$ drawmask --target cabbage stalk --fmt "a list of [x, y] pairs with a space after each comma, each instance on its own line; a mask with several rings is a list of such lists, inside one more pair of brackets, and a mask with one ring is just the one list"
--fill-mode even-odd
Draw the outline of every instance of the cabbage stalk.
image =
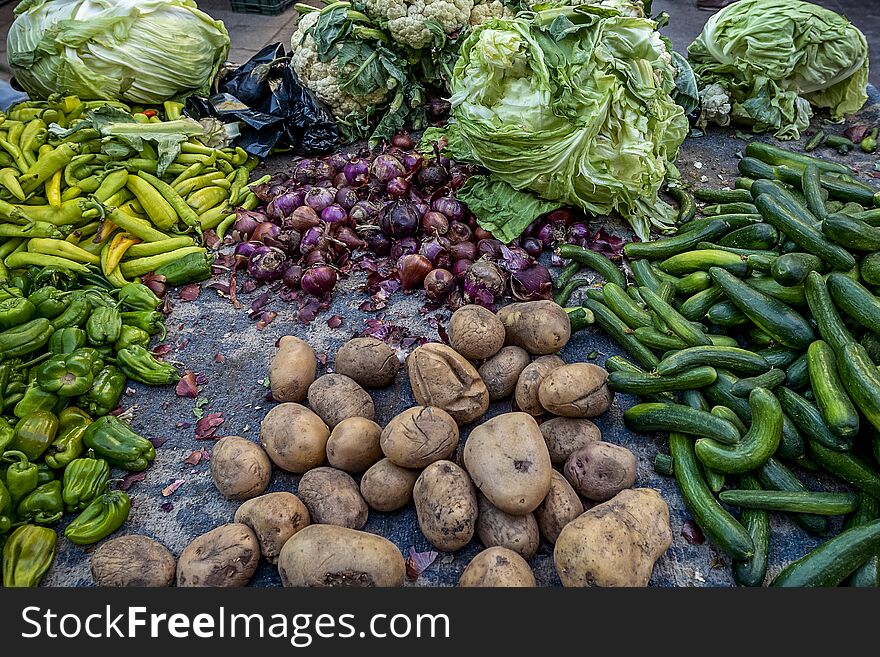
[[752, 126], [756, 132], [773, 131], [779, 139], [797, 139], [809, 125], [813, 107], [827, 108], [834, 120], [859, 110], [867, 100], [866, 87], [868, 79], [868, 46], [864, 35], [844, 17], [830, 10], [799, 0], [740, 0], [710, 17], [701, 34], [688, 48], [689, 60], [702, 85], [718, 84], [727, 92], [732, 102], [731, 118]]
[[199, 10], [193, 0], [26, 0], [15, 7], [17, 17], [9, 30], [7, 42], [9, 63], [18, 82], [33, 98], [45, 98], [52, 94], [76, 95], [85, 100], [105, 99], [140, 104], [156, 104], [174, 97], [207, 92], [229, 48], [229, 37], [225, 26]]

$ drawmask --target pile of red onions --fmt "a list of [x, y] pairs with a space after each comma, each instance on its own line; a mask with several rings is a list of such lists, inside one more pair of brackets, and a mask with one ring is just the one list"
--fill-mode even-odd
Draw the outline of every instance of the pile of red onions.
[[283, 281], [287, 287], [320, 297], [333, 291], [340, 269], [353, 257], [368, 253], [394, 262], [404, 292], [422, 288], [427, 299], [455, 308], [467, 302], [490, 307], [506, 295], [524, 301], [551, 297], [552, 282], [547, 268], [536, 261], [541, 252], [560, 239], [581, 244], [588, 236], [587, 225], [575, 221], [575, 214], [561, 209], [538, 220], [518, 239], [506, 246], [478, 226], [475, 218], [454, 195], [473, 170], [438, 155], [427, 157], [415, 151], [412, 139], [402, 132], [394, 138], [390, 147], [376, 153], [364, 149], [356, 154], [334, 154], [324, 158], [299, 160], [288, 173], [276, 175], [271, 182], [252, 189], [264, 204], [254, 211], [240, 210], [232, 234], [239, 266], [245, 265], [249, 276], [259, 282]]

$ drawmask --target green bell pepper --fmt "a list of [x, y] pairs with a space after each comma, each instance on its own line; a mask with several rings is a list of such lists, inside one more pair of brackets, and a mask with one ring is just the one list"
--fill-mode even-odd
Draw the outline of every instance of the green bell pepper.
[[36, 307], [27, 299], [19, 297], [12, 297], [8, 299], [0, 302], [0, 329], [5, 330], [32, 320], [36, 314]]
[[58, 419], [55, 414], [48, 410], [37, 410], [21, 420], [16, 424], [13, 440], [10, 446], [13, 450], [21, 451], [31, 462], [35, 461], [47, 450], [54, 440], [58, 429]]
[[44, 391], [54, 393], [62, 397], [74, 397], [82, 395], [89, 391], [93, 385], [94, 377], [93, 373], [94, 359], [92, 354], [82, 349], [78, 349], [69, 354], [61, 354], [55, 355], [37, 367], [36, 380], [38, 384]]
[[106, 290], [102, 289], [91, 288], [84, 291], [90, 302], [92, 309], [94, 310], [101, 307], [117, 308], [117, 302]]
[[64, 504], [62, 496], [62, 481], [54, 480], [39, 486], [21, 500], [16, 508], [19, 519], [39, 525], [51, 525], [60, 520], [64, 513]]
[[99, 348], [91, 347], [82, 347], [76, 351], [86, 354], [92, 359], [92, 373], [95, 377], [103, 368], [105, 355], [103, 351], [104, 347]]
[[120, 350], [117, 354], [117, 364], [125, 375], [134, 380], [151, 385], [164, 385], [177, 382], [180, 378], [177, 370], [169, 364], [159, 361], [146, 349], [137, 345], [133, 345], [128, 348]]
[[42, 463], [37, 463], [38, 473], [38, 486], [47, 483], [56, 479], [55, 472], [44, 462], [40, 462]]
[[35, 379], [29, 383], [22, 399], [15, 405], [14, 412], [15, 417], [25, 418], [36, 412], [47, 410], [53, 410], [56, 406], [58, 402], [58, 396], [53, 393], [45, 391], [40, 387]]
[[57, 536], [55, 531], [46, 527], [40, 527], [33, 525], [24, 525], [19, 527], [10, 535], [3, 548], [3, 586], [8, 588], [17, 587], [36, 587], [51, 565], [54, 560], [57, 541]]
[[49, 320], [45, 318], [38, 318], [6, 330], [0, 333], [0, 358], [5, 359], [15, 358], [28, 355], [45, 346], [48, 342], [54, 330]]
[[114, 416], [107, 415], [98, 419], [87, 427], [83, 440], [85, 447], [94, 450], [96, 456], [107, 460], [111, 465], [130, 471], [144, 471], [155, 457], [155, 449], [152, 443], [135, 432], [122, 420]]
[[86, 344], [87, 335], [83, 329], [76, 327], [65, 327], [67, 328], [56, 329], [50, 338], [48, 347], [50, 352], [54, 354], [68, 354], [82, 347]]
[[1, 456], [11, 443], [14, 437], [14, 429], [6, 419], [0, 416], [0, 454]]
[[6, 486], [11, 496], [12, 503], [16, 504], [21, 499], [37, 487], [39, 475], [37, 465], [30, 462], [24, 453], [15, 450], [4, 452], [3, 461], [13, 461], [6, 471]]
[[145, 331], [139, 328], [133, 326], [123, 325], [119, 339], [113, 344], [116, 351], [127, 348], [133, 345], [137, 345], [145, 348], [149, 346], [151, 336]]
[[29, 295], [32, 289], [32, 283], [31, 279], [28, 275], [27, 270], [21, 269], [17, 269], [10, 272], [10, 288], [7, 289], [14, 296], [25, 297]]
[[215, 256], [205, 253], [190, 253], [169, 263], [156, 268], [154, 274], [158, 276], [164, 276], [166, 284], [170, 286], [176, 286], [208, 279], [212, 276], [211, 267]]
[[108, 487], [110, 470], [107, 460], [95, 458], [91, 452], [88, 457], [75, 459], [64, 470], [62, 495], [66, 511], [82, 510]]
[[71, 327], [79, 327], [86, 323], [92, 312], [92, 306], [84, 292], [75, 292], [70, 295], [69, 303], [66, 309], [59, 315], [50, 321], [55, 330]]
[[120, 313], [116, 308], [106, 307], [99, 307], [92, 311], [86, 324], [86, 331], [90, 342], [94, 345], [104, 345], [111, 344], [119, 338], [122, 326], [122, 318]]
[[134, 311], [132, 312], [123, 312], [121, 315], [124, 324], [142, 329], [151, 335], [160, 335], [160, 339], [164, 339], [167, 332], [164, 317], [161, 313], [154, 311]]
[[43, 458], [49, 467], [57, 469], [63, 469], [72, 461], [78, 458], [84, 452], [83, 437], [86, 429], [93, 421], [92, 417], [78, 407], [70, 407], [65, 409], [58, 415], [59, 425], [57, 436]]
[[118, 297], [121, 305], [133, 311], [156, 311], [163, 302], [153, 292], [149, 287], [139, 283], [129, 283], [122, 286], [119, 291]]
[[67, 308], [70, 303], [70, 296], [66, 293], [52, 286], [45, 286], [37, 289], [27, 298], [35, 307], [37, 316], [52, 320], [62, 314]]
[[2, 479], [0, 479], [0, 535], [7, 533], [11, 528], [13, 520], [12, 512], [13, 508], [12, 499], [11, 495]]
[[103, 368], [95, 378], [91, 389], [81, 398], [79, 403], [83, 404], [90, 414], [96, 416], [106, 415], [118, 406], [119, 400], [126, 388], [127, 378], [118, 368], [112, 365], [108, 365]]
[[79, 545], [89, 545], [97, 542], [113, 533], [125, 523], [129, 515], [131, 503], [128, 494], [120, 490], [113, 490], [97, 497], [65, 528], [64, 535], [72, 542]]

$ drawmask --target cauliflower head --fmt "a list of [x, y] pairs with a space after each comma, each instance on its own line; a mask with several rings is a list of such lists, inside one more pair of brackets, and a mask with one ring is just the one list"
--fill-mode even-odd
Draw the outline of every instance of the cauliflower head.
[[432, 43], [433, 37], [427, 23], [432, 22], [439, 26], [445, 34], [450, 35], [467, 27], [474, 7], [474, 0], [366, 0], [366, 13], [383, 24], [397, 43], [416, 49], [425, 48]]
[[[291, 65], [302, 83], [329, 107], [335, 118], [340, 119], [354, 115], [359, 117], [367, 114], [369, 109], [384, 102], [390, 93], [388, 89], [381, 88], [367, 95], [355, 96], [340, 88], [338, 64], [334, 59], [324, 62], [319, 59], [316, 42], [308, 32], [316, 23], [319, 16], [318, 12], [311, 12], [300, 17], [296, 30], [291, 38], [291, 46], [292, 52]], [[344, 73], [352, 73], [356, 68], [352, 63], [345, 67]]]
[[502, 18], [513, 18], [514, 12], [499, 0], [477, 0], [470, 14], [469, 23], [470, 27], [475, 27], [493, 19]]
[[698, 128], [703, 129], [710, 123], [725, 127], [731, 123], [731, 112], [732, 106], [730, 98], [727, 92], [723, 86], [716, 83], [708, 85], [699, 92], [701, 103], [701, 111], [696, 124]]

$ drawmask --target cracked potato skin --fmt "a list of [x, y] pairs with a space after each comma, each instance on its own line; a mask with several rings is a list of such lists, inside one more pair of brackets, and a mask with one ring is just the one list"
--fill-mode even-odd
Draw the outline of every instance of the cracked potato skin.
[[421, 473], [414, 486], [413, 495], [419, 527], [426, 538], [439, 551], [452, 552], [462, 548], [473, 538], [478, 512], [476, 492], [467, 472], [452, 462], [443, 460], [431, 464]]
[[597, 416], [607, 411], [614, 399], [614, 394], [607, 385], [608, 372], [602, 367], [589, 363], [574, 363], [552, 370], [541, 383], [538, 392], [539, 404], [546, 410], [556, 415], [565, 417], [586, 418]]
[[520, 375], [515, 388], [515, 400], [517, 407], [522, 411], [536, 417], [542, 415], [546, 412], [539, 402], [539, 388], [546, 377], [554, 370], [566, 364], [559, 356], [553, 355], [538, 357], [524, 369]]
[[438, 407], [450, 414], [459, 425], [469, 423], [483, 416], [488, 409], [489, 401], [488, 390], [473, 365], [450, 347], [437, 343], [428, 343], [417, 348], [408, 357], [406, 363], [410, 382], [416, 402], [420, 405]]
[[309, 471], [300, 479], [297, 494], [308, 509], [311, 521], [316, 524], [330, 524], [355, 529], [362, 529], [367, 522], [369, 510], [357, 484], [352, 477], [343, 471], [328, 467], [320, 467]]
[[178, 587], [243, 587], [248, 583], [256, 570], [260, 559], [260, 547], [256, 535], [247, 525], [239, 523], [229, 523], [216, 528], [196, 538], [183, 550], [178, 561], [176, 577]]
[[506, 346], [481, 365], [478, 371], [486, 386], [491, 401], [496, 401], [507, 397], [514, 393], [520, 376], [530, 362], [530, 356], [524, 349], [514, 346]]
[[361, 337], [350, 340], [341, 346], [336, 355], [335, 368], [336, 373], [348, 376], [363, 387], [374, 388], [381, 388], [391, 384], [400, 368], [400, 362], [395, 351], [389, 346], [378, 339], [367, 337]]
[[267, 454], [258, 444], [238, 436], [225, 436], [215, 443], [211, 452], [210, 469], [214, 485], [223, 496], [231, 500], [247, 500], [263, 493], [271, 480], [272, 464]]
[[406, 468], [423, 468], [436, 461], [446, 459], [454, 453], [459, 443], [459, 429], [454, 419], [440, 408], [419, 406], [405, 410], [390, 421], [382, 432], [380, 442], [383, 453], [396, 465]]
[[165, 546], [146, 536], [136, 535], [125, 535], [105, 541], [93, 553], [90, 560], [91, 573], [95, 584], [100, 587], [170, 587], [175, 580], [176, 564], [175, 558]]
[[504, 344], [506, 336], [504, 326], [495, 314], [482, 306], [474, 305], [465, 305], [455, 311], [450, 318], [447, 330], [451, 347], [464, 357], [473, 360], [483, 360], [491, 357], [499, 351]]

